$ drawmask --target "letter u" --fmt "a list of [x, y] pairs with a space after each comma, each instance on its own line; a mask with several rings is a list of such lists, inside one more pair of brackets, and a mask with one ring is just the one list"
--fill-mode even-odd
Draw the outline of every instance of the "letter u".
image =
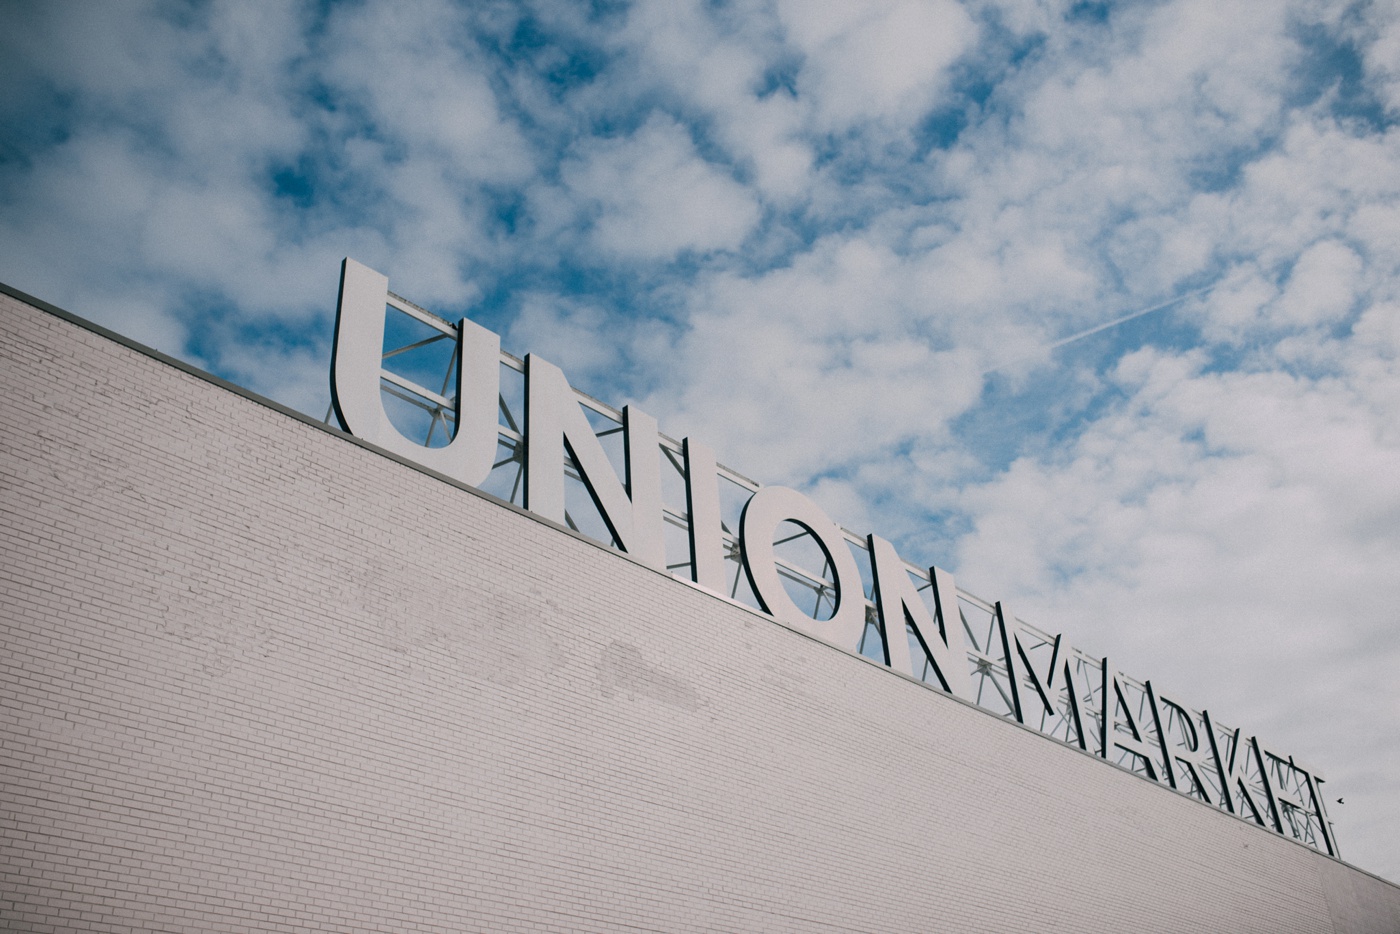
[[392, 425], [384, 408], [380, 387], [386, 306], [388, 299], [387, 277], [349, 258], [343, 261], [331, 369], [331, 391], [334, 410], [344, 430], [365, 441], [470, 486], [481, 486], [491, 471], [497, 449], [500, 336], [464, 318], [457, 325], [458, 394], [455, 407], [456, 433], [445, 447], [431, 448], [407, 439]]

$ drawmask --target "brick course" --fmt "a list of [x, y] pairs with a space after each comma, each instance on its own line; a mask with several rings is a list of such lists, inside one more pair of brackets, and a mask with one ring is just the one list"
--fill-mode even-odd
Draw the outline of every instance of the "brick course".
[[11, 294], [0, 295], [0, 768], [0, 926], [17, 931], [1209, 931], [1400, 932], [1400, 888], [802, 635], [504, 504], [475, 494]]

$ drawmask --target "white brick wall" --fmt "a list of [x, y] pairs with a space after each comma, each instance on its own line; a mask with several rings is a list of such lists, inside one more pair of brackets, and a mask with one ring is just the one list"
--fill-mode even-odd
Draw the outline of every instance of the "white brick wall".
[[735, 607], [524, 514], [479, 497], [5, 295], [0, 295], [0, 736], [4, 741], [0, 799], [0, 926], [17, 931], [1400, 931], [1400, 889]]

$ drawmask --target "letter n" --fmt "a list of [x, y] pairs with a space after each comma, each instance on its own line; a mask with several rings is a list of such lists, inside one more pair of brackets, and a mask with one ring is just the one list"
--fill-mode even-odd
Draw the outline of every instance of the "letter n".
[[873, 534], [867, 536], [874, 581], [875, 600], [885, 646], [886, 664], [904, 673], [914, 675], [905, 626], [911, 626], [932, 663], [939, 682], [946, 692], [969, 701], [973, 699], [960, 615], [956, 604], [956, 588], [951, 575], [932, 567], [928, 570], [940, 621], [935, 621], [916, 591], [903, 562], [889, 542]]
[[658, 430], [654, 419], [628, 405], [623, 413], [627, 481], [624, 488], [560, 368], [534, 355], [526, 355], [526, 509], [558, 523], [565, 523], [565, 457], [566, 449], [610, 533], [624, 551], [653, 567], [665, 568]]

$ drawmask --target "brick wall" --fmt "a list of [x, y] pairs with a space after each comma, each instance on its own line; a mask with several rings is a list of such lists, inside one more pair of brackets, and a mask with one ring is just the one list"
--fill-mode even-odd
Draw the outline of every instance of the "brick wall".
[[1400, 931], [1399, 888], [769, 621], [513, 509], [460, 488], [9, 295], [0, 295], [0, 847], [0, 926], [19, 931]]

